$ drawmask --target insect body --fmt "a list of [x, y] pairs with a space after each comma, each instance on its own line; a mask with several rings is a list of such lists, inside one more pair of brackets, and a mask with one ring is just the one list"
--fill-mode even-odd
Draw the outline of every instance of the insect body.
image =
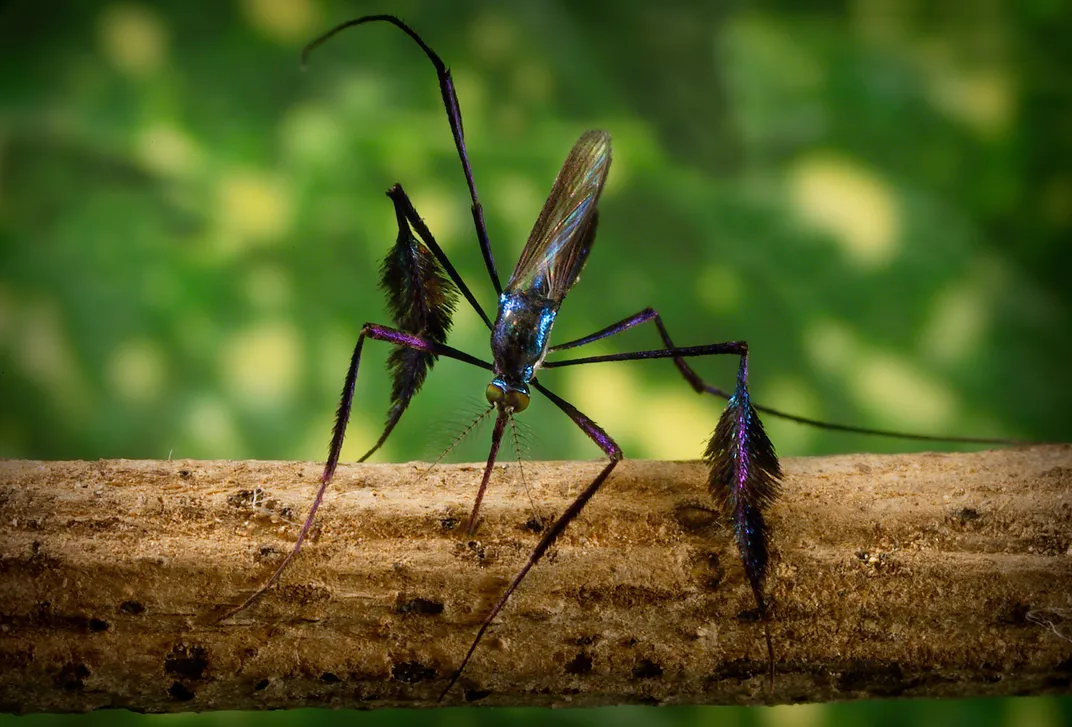
[[[486, 389], [488, 412], [496, 415], [489, 454], [468, 524], [470, 534], [477, 525], [480, 505], [491, 476], [506, 426], [529, 405], [533, 389], [548, 398], [602, 450], [609, 462], [541, 536], [540, 541], [486, 617], [443, 694], [458, 680], [492, 621], [529, 572], [602, 485], [623, 456], [620, 447], [598, 424], [539, 382], [540, 370], [600, 362], [669, 358], [696, 392], [707, 393], [729, 400], [703, 456], [710, 467], [709, 490], [733, 524], [738, 549], [762, 620], [766, 620], [765, 582], [768, 570], [768, 535], [764, 512], [777, 496], [781, 472], [773, 447], [763, 430], [758, 410], [820, 427], [887, 435], [894, 433], [819, 422], [752, 405], [747, 387], [748, 347], [743, 340], [679, 348], [673, 343], [658, 313], [650, 307], [584, 337], [551, 346], [552, 327], [563, 300], [580, 275], [594, 243], [598, 224], [598, 203], [611, 163], [611, 138], [605, 131], [586, 131], [571, 149], [505, 288], [499, 280], [465, 146], [461, 114], [450, 73], [440, 58], [410, 27], [391, 15], [361, 17], [340, 25], [309, 44], [302, 57], [345, 28], [375, 21], [389, 22], [413, 38], [435, 66], [449, 123], [470, 192], [473, 218], [485, 265], [499, 298], [497, 316], [492, 322], [431, 234], [399, 184], [388, 191], [399, 224], [397, 241], [383, 262], [381, 278], [394, 326], [366, 323], [361, 329], [346, 375], [321, 484], [292, 551], [263, 586], [230, 614], [242, 610], [273, 584], [300, 549], [337, 466], [350, 413], [365, 339], [374, 339], [394, 345], [387, 362], [393, 381], [390, 405], [381, 437], [360, 461], [367, 459], [386, 441], [440, 355], [489, 370], [492, 377]], [[604, 339], [651, 321], [663, 341], [663, 348], [547, 361], [548, 356]], [[491, 363], [446, 344], [459, 294], [464, 297], [490, 330]], [[686, 358], [727, 354], [739, 357], [736, 385], [731, 393], [705, 383], [688, 364]], [[769, 631], [765, 632], [771, 678], [775, 667]]]

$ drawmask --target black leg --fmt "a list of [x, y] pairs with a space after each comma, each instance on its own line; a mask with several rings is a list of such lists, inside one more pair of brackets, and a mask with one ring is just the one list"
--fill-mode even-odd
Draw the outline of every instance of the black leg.
[[516, 575], [499, 600], [485, 618], [464, 658], [438, 699], [443, 699], [460, 677], [488, 628], [526, 576], [602, 485], [622, 457], [621, 448], [602, 428], [572, 405], [545, 388], [534, 379], [530, 383], [560, 408], [610, 459], [605, 467], [548, 529], [530, 555], [526, 563]]
[[342, 23], [308, 44], [302, 51], [302, 64], [304, 68], [311, 52], [338, 33], [348, 28], [370, 22], [383, 21], [394, 25], [413, 39], [424, 52], [435, 67], [441, 94], [451, 130], [463, 169], [471, 198], [471, 209], [479, 243], [486, 267], [497, 295], [502, 295], [502, 286], [496, 270], [484, 219], [483, 210], [478, 197], [465, 144], [461, 112], [450, 72], [440, 57], [423, 40], [415, 31], [394, 15], [369, 15]]
[[[756, 410], [775, 417], [826, 430], [920, 441], [1015, 445], [1024, 443], [1013, 439], [966, 437], [922, 434], [849, 425], [831, 422], [800, 416], [759, 404], [752, 404]], [[708, 384], [682, 359], [684, 355], [706, 355], [702, 353], [652, 355], [645, 355], [656, 352], [638, 352], [634, 354], [613, 354], [608, 356], [562, 361], [548, 361], [542, 365], [547, 368], [601, 361], [630, 360], [645, 358], [672, 357], [679, 371], [697, 393], [706, 392], [727, 400], [732, 396], [728, 391]], [[653, 321], [667, 350], [694, 351], [704, 347], [694, 347], [679, 350], [672, 341], [657, 311], [650, 307], [642, 311], [585, 337], [552, 347], [548, 352], [555, 352], [581, 346], [622, 332], [648, 321]]]
[[292, 550], [265, 583], [239, 606], [226, 614], [223, 618], [228, 618], [248, 607], [274, 584], [299, 551], [311, 527], [326, 490], [336, 470], [351, 409], [364, 341], [366, 337], [421, 351], [462, 361], [490, 371], [493, 367], [488, 363], [454, 348], [423, 339], [418, 336], [374, 323], [366, 323], [362, 328], [353, 352], [337, 410], [335, 423], [327, 460], [316, 496]]
[[413, 206], [410, 200], [400, 184], [395, 184], [387, 193], [394, 204], [400, 227], [407, 222], [411, 225], [424, 244], [428, 247], [474, 310], [477, 312], [490, 331], [492, 323], [446, 255], [442, 250]]

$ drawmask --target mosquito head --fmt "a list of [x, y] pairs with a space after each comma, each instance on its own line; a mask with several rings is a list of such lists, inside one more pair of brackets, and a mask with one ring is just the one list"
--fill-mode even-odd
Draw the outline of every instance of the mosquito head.
[[508, 411], [512, 413], [517, 413], [526, 409], [529, 404], [530, 396], [527, 387], [523, 385], [510, 385], [502, 377], [497, 377], [486, 387], [486, 396], [489, 403], [503, 411]]

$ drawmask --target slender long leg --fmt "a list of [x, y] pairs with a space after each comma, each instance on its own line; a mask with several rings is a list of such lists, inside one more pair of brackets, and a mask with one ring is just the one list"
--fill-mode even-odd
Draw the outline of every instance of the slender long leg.
[[364, 341], [366, 337], [455, 359], [492, 371], [491, 364], [449, 346], [436, 343], [396, 329], [372, 323], [366, 323], [362, 328], [353, 352], [337, 410], [335, 423], [326, 464], [322, 473], [320, 485], [313, 503], [291, 551], [266, 582], [240, 605], [226, 614], [223, 618], [228, 618], [248, 607], [274, 584], [299, 551], [311, 527], [328, 485], [332, 479], [337, 466], [351, 409]]
[[396, 184], [386, 193], [395, 206], [400, 228], [405, 221], [410, 224], [424, 243], [440, 263], [471, 306], [479, 315], [490, 331], [492, 324], [487, 315], [439, 245], [415, 209], [408, 196], [400, 184]]
[[474, 503], [467, 528], [467, 534], [471, 537], [475, 530], [482, 500], [486, 492], [499, 450], [506, 423], [511, 415], [502, 409], [499, 409], [493, 432], [491, 445], [480, 485]]
[[530, 383], [560, 408], [606, 455], [610, 460], [604, 468], [550, 527], [530, 555], [527, 561], [511, 582], [498, 601], [485, 618], [463, 660], [439, 698], [441, 700], [459, 679], [488, 628], [525, 577], [602, 485], [622, 457], [621, 448], [602, 428], [572, 405], [559, 397], [533, 379]]
[[471, 210], [484, 262], [497, 295], [502, 295], [502, 286], [496, 270], [485, 223], [482, 206], [479, 201], [465, 143], [461, 112], [450, 71], [435, 51], [431, 49], [415, 31], [394, 15], [369, 15], [342, 23], [306, 45], [302, 53], [302, 64], [304, 68], [310, 53], [339, 32], [351, 27], [371, 22], [382, 21], [392, 24], [410, 36], [424, 52], [435, 68], [441, 94], [451, 130], [463, 169], [471, 198]]
[[[924, 434], [857, 426], [825, 421], [793, 414], [760, 404], [752, 404], [756, 410], [775, 417], [822, 429], [874, 436], [881, 436], [908, 440], [981, 444], [1001, 444], [1012, 445], [1024, 443], [1017, 439], [968, 437]], [[667, 349], [676, 349], [657, 311], [650, 307], [585, 337], [551, 347], [548, 352], [555, 352], [585, 345], [612, 336], [649, 321], [653, 321]], [[669, 356], [687, 381], [697, 393], [706, 392], [727, 400], [733, 395], [729, 391], [707, 384], [681, 357]], [[601, 361], [628, 360], [653, 357], [626, 353], [597, 358]], [[542, 365], [546, 368], [596, 361], [592, 358], [576, 360], [546, 362]]]

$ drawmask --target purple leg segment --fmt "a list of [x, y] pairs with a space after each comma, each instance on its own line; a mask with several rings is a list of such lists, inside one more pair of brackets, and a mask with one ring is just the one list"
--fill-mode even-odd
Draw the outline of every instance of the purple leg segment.
[[440, 696], [441, 701], [461, 676], [487, 629], [529, 572], [599, 489], [622, 457], [621, 449], [613, 439], [597, 424], [570, 404], [532, 379], [531, 384], [554, 403], [607, 455], [610, 460], [605, 467], [548, 529], [530, 555], [526, 563], [516, 575], [499, 600], [485, 618], [464, 658]]
[[[736, 353], [736, 351], [704, 350], [711, 347], [695, 347], [679, 348], [674, 345], [657, 311], [651, 307], [585, 337], [552, 347], [548, 352], [555, 352], [584, 345], [619, 333], [649, 321], [654, 321], [666, 349], [662, 350], [608, 355], [543, 363], [544, 369], [586, 363], [654, 358], [673, 358], [678, 369], [697, 393], [706, 392], [727, 400], [733, 395], [725, 390], [708, 384], [683, 360], [683, 356], [698, 356], [722, 353]], [[759, 404], [753, 404], [753, 409], [775, 417], [826, 430], [921, 441], [1016, 445], [1025, 443], [1015, 439], [966, 437], [921, 434], [901, 431], [879, 429], [829, 422], [793, 414]]]
[[[292, 550], [265, 583], [239, 606], [226, 614], [223, 618], [228, 618], [248, 607], [274, 584], [299, 551], [311, 527], [326, 490], [336, 470], [351, 409], [365, 337], [411, 348], [462, 361], [490, 371], [493, 367], [489, 363], [446, 345], [442, 345], [396, 329], [372, 323], [366, 323], [362, 328], [353, 352], [336, 414], [336, 419], [327, 460], [316, 496]], [[376, 447], [364, 456], [369, 457]]]

